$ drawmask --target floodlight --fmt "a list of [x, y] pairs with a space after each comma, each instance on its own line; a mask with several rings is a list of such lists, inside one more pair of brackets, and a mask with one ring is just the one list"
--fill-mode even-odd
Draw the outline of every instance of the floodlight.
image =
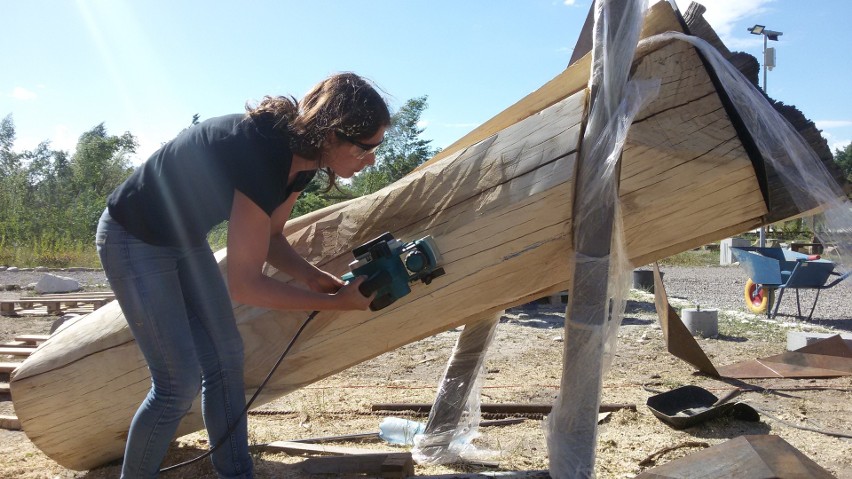
[[759, 35], [763, 34], [765, 27], [764, 25], [756, 25], [746, 30], [750, 31], [752, 34]]

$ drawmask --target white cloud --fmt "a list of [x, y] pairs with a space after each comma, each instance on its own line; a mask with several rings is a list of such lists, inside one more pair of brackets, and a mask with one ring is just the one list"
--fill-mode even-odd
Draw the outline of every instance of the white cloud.
[[[768, 5], [776, 0], [702, 0], [698, 2], [707, 8], [704, 17], [720, 37], [727, 47], [733, 50], [743, 49], [754, 46], [758, 43], [762, 43], [762, 38], [749, 34], [746, 29], [759, 20], [760, 15], [768, 10]], [[682, 1], [678, 6], [683, 12], [690, 2]], [[750, 24], [745, 26], [743, 21]]]
[[576, 4], [576, 0], [564, 0], [564, 5], [571, 6], [577, 5]]
[[837, 141], [830, 143], [830, 147], [833, 154], [835, 150], [844, 150], [848, 145], [852, 144], [852, 139], [847, 139], [843, 140]]
[[814, 122], [817, 128], [822, 129], [841, 128], [852, 127], [852, 120], [818, 120]]
[[12, 92], [11, 96], [16, 99], [25, 101], [30, 100], [37, 98], [37, 94], [32, 91], [22, 87], [15, 87]]
[[72, 154], [74, 153], [79, 135], [71, 133], [66, 125], [56, 125], [51, 136], [47, 138], [31, 136], [26, 134], [17, 136], [13, 147], [14, 151], [19, 152], [33, 150], [41, 143], [45, 141], [50, 141], [50, 149], [67, 151]]

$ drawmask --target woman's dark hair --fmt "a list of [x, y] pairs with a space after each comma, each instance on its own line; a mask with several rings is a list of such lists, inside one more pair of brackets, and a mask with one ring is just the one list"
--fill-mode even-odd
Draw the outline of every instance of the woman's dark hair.
[[[294, 97], [278, 96], [267, 96], [255, 107], [246, 106], [247, 114], [254, 119], [263, 119], [272, 122], [276, 129], [287, 134], [292, 152], [308, 159], [320, 162], [323, 147], [329, 133], [337, 131], [356, 139], [365, 139], [374, 135], [382, 127], [390, 126], [390, 112], [384, 99], [369, 81], [353, 73], [346, 72], [333, 75], [314, 86], [299, 102]], [[336, 176], [327, 166], [324, 170], [328, 178], [328, 189], [335, 185]]]

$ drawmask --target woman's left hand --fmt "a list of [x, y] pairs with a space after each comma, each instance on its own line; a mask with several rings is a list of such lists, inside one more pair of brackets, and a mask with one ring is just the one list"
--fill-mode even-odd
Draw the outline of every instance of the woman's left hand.
[[332, 274], [325, 271], [319, 270], [317, 274], [312, 277], [307, 283], [308, 287], [313, 291], [320, 293], [332, 294], [337, 292], [345, 284], [343, 280]]

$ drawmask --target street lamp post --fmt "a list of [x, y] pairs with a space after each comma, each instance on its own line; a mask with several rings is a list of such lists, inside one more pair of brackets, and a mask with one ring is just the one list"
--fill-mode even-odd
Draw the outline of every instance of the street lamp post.
[[[782, 35], [782, 32], [766, 29], [764, 25], [756, 25], [747, 29], [750, 33], [763, 36], [763, 87], [764, 93], [768, 95], [767, 78], [767, 71], [775, 67], [775, 52], [774, 48], [767, 48], [768, 40], [778, 41], [778, 37]], [[766, 241], [766, 227], [762, 226], [759, 230], [759, 247], [765, 247]]]

